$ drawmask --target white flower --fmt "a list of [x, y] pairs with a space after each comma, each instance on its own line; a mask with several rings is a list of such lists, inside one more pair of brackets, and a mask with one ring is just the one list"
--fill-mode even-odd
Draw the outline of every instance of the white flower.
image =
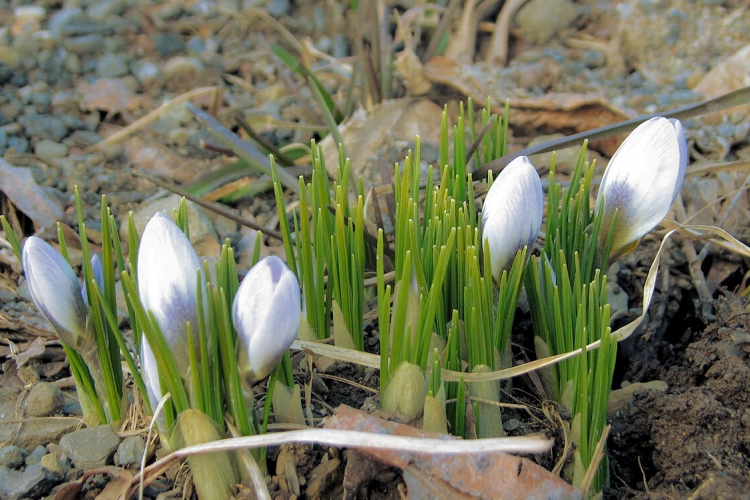
[[503, 271], [510, 266], [518, 250], [530, 245], [535, 241], [540, 230], [543, 210], [543, 195], [541, 181], [535, 168], [525, 155], [515, 159], [505, 167], [494, 181], [486, 197], [482, 211], [481, 223], [483, 240], [488, 240], [490, 250], [493, 276], [495, 280], [500, 280]]
[[76, 350], [86, 349], [93, 340], [86, 332], [86, 321], [88, 309], [82, 298], [78, 278], [64, 257], [48, 243], [34, 235], [26, 240], [22, 253], [22, 261], [29, 289], [34, 303], [54, 327], [63, 342]]
[[[187, 333], [187, 322], [191, 323], [194, 332], [197, 336], [199, 325], [197, 295], [198, 277], [200, 262], [189, 240], [174, 222], [163, 213], [157, 213], [146, 225], [141, 241], [138, 254], [137, 277], [140, 298], [145, 309], [152, 312], [170, 349], [178, 369], [184, 379], [187, 375], [189, 364]], [[158, 385], [158, 374], [148, 374], [151, 365], [155, 369], [155, 363], [147, 363], [148, 355], [154, 356], [149, 345], [141, 350], [145, 378], [154, 381]], [[160, 389], [153, 392], [160, 398]], [[144, 347], [147, 342], [144, 335]]]
[[271, 255], [257, 263], [248, 273], [243, 280], [234, 299], [232, 313], [234, 325], [238, 333], [239, 352], [238, 357], [238, 364], [241, 376], [252, 382], [262, 379], [269, 375], [296, 337], [300, 325], [301, 297], [297, 278], [281, 259]]
[[680, 191], [685, 174], [688, 158], [686, 137], [682, 125], [678, 120], [655, 117], [641, 124], [630, 134], [614, 154], [605, 171], [596, 201], [596, 210], [603, 210], [603, 220], [599, 237], [601, 246], [606, 239], [616, 210], [617, 218], [610, 258], [616, 258], [631, 251], [639, 240], [663, 220]]

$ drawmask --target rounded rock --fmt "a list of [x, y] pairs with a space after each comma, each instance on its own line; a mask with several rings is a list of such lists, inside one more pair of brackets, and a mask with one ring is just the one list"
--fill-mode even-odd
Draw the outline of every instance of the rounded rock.
[[41, 417], [50, 416], [61, 412], [65, 402], [65, 397], [63, 392], [58, 388], [52, 384], [47, 382], [39, 382], [32, 388], [27, 397], [26, 402], [26, 415], [34, 417]]

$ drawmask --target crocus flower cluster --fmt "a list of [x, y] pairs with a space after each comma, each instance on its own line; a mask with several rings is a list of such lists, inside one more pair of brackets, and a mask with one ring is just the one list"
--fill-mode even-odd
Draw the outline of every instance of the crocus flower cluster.
[[[138, 259], [139, 294], [145, 309], [150, 310], [157, 322], [183, 379], [188, 376], [187, 323], [191, 323], [193, 332], [198, 332], [198, 286], [205, 287], [205, 278], [200, 270], [200, 262], [188, 238], [164, 213], [157, 213], [147, 224], [141, 240]], [[296, 337], [300, 319], [301, 306], [299, 285], [295, 276], [278, 257], [267, 257], [253, 267], [242, 282], [233, 303], [232, 314], [238, 337], [238, 358], [241, 375], [253, 382], [268, 376]], [[142, 369], [152, 407], [156, 405], [162, 394], [155, 358], [152, 349], [144, 334], [142, 342]]]
[[[603, 212], [600, 247], [604, 247], [610, 226], [616, 221], [610, 256], [615, 259], [633, 250], [638, 241], [663, 220], [680, 191], [684, 179], [688, 157], [686, 136], [679, 120], [656, 117], [643, 123], [630, 134], [613, 156], [603, 176], [596, 202], [596, 210]], [[523, 156], [512, 161], [494, 181], [487, 195], [482, 213], [481, 225], [484, 239], [488, 240], [491, 253], [492, 275], [498, 281], [503, 271], [509, 267], [517, 251], [535, 241], [541, 226], [543, 203], [541, 182], [536, 170], [527, 157]]]

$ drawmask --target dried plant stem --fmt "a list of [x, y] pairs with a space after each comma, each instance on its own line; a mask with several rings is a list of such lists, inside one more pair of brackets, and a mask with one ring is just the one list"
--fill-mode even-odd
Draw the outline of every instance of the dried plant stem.
[[489, 50], [486, 56], [486, 62], [498, 64], [504, 67], [507, 63], [508, 50], [510, 31], [510, 24], [516, 12], [528, 0], [510, 0], [504, 4], [498, 16], [493, 33]]
[[141, 118], [98, 143], [91, 146], [91, 150], [99, 150], [104, 147], [118, 142], [132, 134], [158, 120], [161, 115], [178, 104], [191, 99], [217, 93], [220, 88], [215, 87], [208, 87], [195, 89], [185, 93], [160, 106]]

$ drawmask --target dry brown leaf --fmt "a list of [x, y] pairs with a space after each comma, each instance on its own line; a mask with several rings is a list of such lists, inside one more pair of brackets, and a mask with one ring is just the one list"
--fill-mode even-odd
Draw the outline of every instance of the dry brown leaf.
[[[547, 133], [560, 132], [567, 134], [583, 132], [633, 118], [627, 111], [616, 106], [603, 97], [564, 93], [552, 93], [540, 96], [517, 97], [524, 92], [517, 85], [515, 79], [522, 78], [523, 71], [515, 73], [510, 69], [501, 68], [483, 63], [471, 64], [463, 64], [437, 55], [424, 64], [424, 74], [434, 83], [450, 86], [481, 104], [486, 102], [488, 96], [492, 96], [492, 112], [503, 115], [505, 101], [508, 97], [511, 109], [510, 122], [513, 126], [535, 133], [543, 129]], [[611, 157], [621, 142], [621, 137], [615, 136], [593, 142], [592, 146]], [[537, 70], [537, 65], [532, 69]]]
[[42, 356], [45, 351], [45, 339], [41, 337], [37, 337], [34, 341], [29, 344], [24, 345], [23, 347], [19, 346], [21, 353], [14, 357], [18, 368], [22, 367], [26, 363], [33, 358]]
[[171, 149], [159, 143], [135, 136], [126, 141], [124, 145], [124, 154], [135, 169], [142, 171], [150, 175], [164, 179], [184, 183], [192, 181], [206, 163], [204, 160], [190, 159], [178, 155]]
[[[730, 56], [724, 59], [713, 67], [696, 86], [694, 90], [703, 94], [708, 98], [715, 97], [750, 85], [750, 45], [746, 45]], [[731, 108], [715, 114], [708, 115], [703, 119], [708, 123], [718, 123], [726, 117], [743, 110], [745, 118], [750, 114], [750, 106], [744, 106], [740, 108]]]
[[35, 231], [53, 225], [63, 216], [63, 208], [56, 202], [56, 198], [48, 194], [45, 189], [37, 184], [30, 169], [22, 167], [16, 167], [0, 157], [0, 188], [15, 206], [34, 222]]
[[[545, 498], [582, 498], [581, 492], [547, 470], [527, 459], [503, 453], [494, 453], [463, 455], [430, 455], [418, 453], [360, 449], [361, 453], [390, 465], [404, 470], [404, 479], [408, 484], [408, 499], [502, 498], [506, 499]], [[405, 425], [380, 419], [343, 405], [337, 409], [336, 414], [326, 422], [325, 427], [331, 429], [342, 429], [395, 435], [444, 439], [457, 439], [451, 436], [427, 432]]]
[[83, 111], [92, 111], [96, 110], [103, 111], [112, 114], [120, 113], [126, 111], [133, 111], [139, 108], [141, 104], [137, 96], [126, 87], [124, 80], [117, 78], [103, 78], [91, 83], [84, 81], [79, 82], [76, 87], [76, 94], [78, 98], [79, 106]]
[[65, 485], [56, 493], [54, 500], [77, 500], [85, 482], [89, 477], [101, 474], [106, 475], [111, 477], [110, 484], [115, 483], [111, 489], [109, 485], [96, 497], [100, 500], [110, 500], [123, 499], [127, 498], [127, 490], [130, 484], [132, 477], [132, 473], [125, 469], [114, 467], [102, 467], [85, 472], [80, 478]]
[[[370, 114], [360, 109], [345, 123], [338, 127], [352, 162], [352, 174], [362, 180], [366, 191], [372, 187], [381, 184], [378, 166], [380, 159], [384, 158], [392, 166], [395, 162], [402, 161], [408, 149], [412, 149], [415, 137], [420, 136], [423, 153], [427, 147], [434, 147], [437, 152], [440, 138], [442, 110], [438, 105], [426, 99], [403, 98], [387, 101], [376, 106]], [[338, 147], [330, 134], [321, 142], [327, 168], [330, 175], [335, 176], [338, 163]]]

